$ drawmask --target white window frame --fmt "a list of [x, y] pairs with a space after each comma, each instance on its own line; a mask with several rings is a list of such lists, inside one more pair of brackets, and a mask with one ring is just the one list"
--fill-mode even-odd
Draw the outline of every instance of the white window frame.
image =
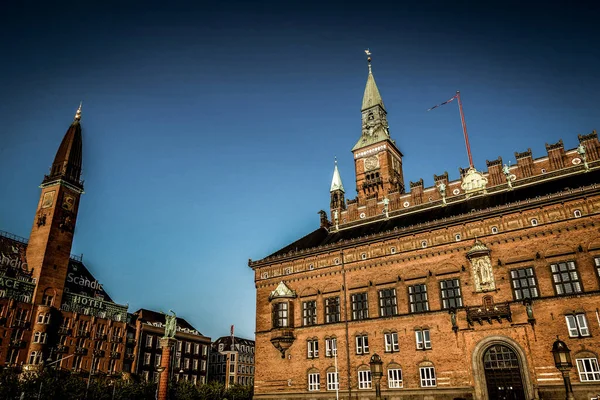
[[565, 316], [567, 326], [569, 333], [569, 337], [586, 337], [590, 336], [590, 332], [586, 317], [584, 313], [579, 313], [577, 314], [570, 314]]
[[491, 233], [493, 234], [497, 234], [499, 231], [497, 226], [492, 226], [491, 229]]
[[437, 381], [435, 372], [435, 368], [432, 366], [425, 367], [419, 367], [420, 383], [421, 387], [437, 387]]
[[366, 369], [364, 370], [359, 370], [358, 373], [358, 389], [371, 389], [372, 387], [371, 371]]
[[455, 234], [455, 241], [461, 241], [461, 235], [462, 234], [459, 233]]
[[307, 358], [318, 358], [319, 351], [318, 346], [318, 340], [316, 339], [309, 339], [311, 340], [307, 340]]
[[600, 381], [600, 367], [597, 358], [593, 357], [588, 358], [580, 358], [576, 359], [577, 368], [580, 382], [596, 382]]
[[156, 367], [160, 367], [162, 358], [162, 355], [160, 354], [155, 354], [155, 365]]
[[337, 355], [337, 338], [328, 338], [325, 340], [326, 348], [326, 357], [333, 357]]
[[337, 372], [327, 372], [327, 390], [339, 390], [339, 373]]
[[356, 354], [368, 354], [369, 352], [368, 335], [357, 335], [356, 338]]
[[532, 218], [530, 221], [531, 226], [537, 226], [539, 222], [538, 221], [536, 218]]
[[191, 353], [191, 342], [186, 342], [185, 348], [185, 352], [187, 353]]
[[49, 324], [50, 320], [50, 313], [40, 313], [39, 315], [38, 313], [37, 323], [40, 324]]
[[145, 353], [144, 356], [144, 365], [150, 365], [151, 361], [151, 354], [149, 353]]
[[432, 348], [431, 344], [430, 333], [429, 329], [421, 329], [415, 331], [416, 346], [418, 350], [425, 350], [430, 349]]
[[575, 218], [580, 218], [582, 215], [581, 210], [577, 209], [573, 211], [575, 212], [573, 213]]
[[42, 344], [46, 343], [47, 337], [47, 333], [45, 332], [40, 332], [38, 331], [34, 333], [34, 336], [33, 343], [40, 343]]
[[194, 343], [194, 354], [198, 355], [200, 351], [200, 345], [198, 343]]
[[146, 347], [152, 347], [153, 336], [151, 335], [147, 335], [146, 338]]
[[392, 368], [388, 369], [388, 388], [393, 389], [403, 388], [403, 385], [402, 372], [401, 368]]
[[320, 374], [318, 373], [309, 373], [308, 376], [308, 390], [311, 391], [319, 391], [320, 389]]
[[393, 332], [389, 333], [385, 333], [384, 336], [385, 352], [398, 352], [399, 350], [398, 333], [396, 332]]

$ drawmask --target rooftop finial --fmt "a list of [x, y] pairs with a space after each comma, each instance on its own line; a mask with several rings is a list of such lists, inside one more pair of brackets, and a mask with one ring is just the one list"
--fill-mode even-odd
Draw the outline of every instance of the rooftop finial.
[[82, 105], [82, 101], [81, 101], [79, 106], [76, 112], [76, 114], [74, 120], [76, 121], [80, 121], [81, 117]]
[[371, 66], [371, 53], [369, 49], [366, 49], [365, 52], [367, 56], [368, 66], [370, 75], [372, 73]]

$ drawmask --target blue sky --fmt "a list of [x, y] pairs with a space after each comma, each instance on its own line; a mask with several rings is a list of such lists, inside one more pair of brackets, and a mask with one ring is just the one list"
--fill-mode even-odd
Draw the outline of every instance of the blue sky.
[[344, 3], [276, 2], [167, 2], [133, 0], [126, 2], [5, 2], [0, 8], [0, 180], [0, 229], [28, 238], [39, 194], [39, 186], [79, 103], [83, 99], [85, 193], [80, 208], [73, 253], [84, 253], [84, 262], [117, 302], [129, 303], [131, 312], [141, 307], [175, 311], [212, 338], [227, 334], [232, 323], [240, 336], [253, 337], [255, 297], [252, 271], [247, 266], [248, 258], [259, 259], [318, 227], [318, 209], [328, 209], [333, 157], [337, 156], [348, 199], [354, 197], [352, 147], [360, 135], [360, 105], [368, 71], [363, 50], [369, 47], [373, 54], [373, 72], [387, 108], [391, 134], [404, 154], [405, 182], [423, 179], [430, 186], [434, 175], [448, 171], [453, 180], [468, 165], [456, 102], [428, 113], [424, 110], [461, 90], [475, 165], [485, 171], [485, 160], [499, 157], [514, 162], [514, 152], [532, 148], [535, 157], [546, 155], [544, 144], [563, 139], [567, 148], [576, 147], [578, 133], [588, 133], [599, 127], [600, 78], [597, 24], [598, 6], [587, 2], [551, 2], [540, 7], [516, 2], [472, 3], [454, 1], [404, 2], [397, 6]]

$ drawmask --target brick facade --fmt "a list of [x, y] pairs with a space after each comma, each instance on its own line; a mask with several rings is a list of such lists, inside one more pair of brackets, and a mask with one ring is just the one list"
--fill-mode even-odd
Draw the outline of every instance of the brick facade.
[[[584, 148], [565, 150], [561, 142], [547, 146], [548, 156], [532, 159], [530, 151], [516, 154], [517, 164], [503, 171], [501, 158], [487, 163], [488, 170], [469, 186], [465, 183], [472, 172], [463, 169], [460, 180], [448, 182], [447, 173], [434, 177], [435, 187], [423, 187], [423, 180], [410, 184], [410, 193], [381, 186], [371, 198], [363, 189], [365, 157], [379, 156], [379, 162], [369, 161], [369, 168], [384, 180], [392, 178], [388, 164], [391, 139], [385, 137], [355, 151], [358, 197], [339, 207], [339, 224], [329, 223], [266, 258], [248, 263], [255, 273], [256, 297], [256, 353], [255, 396], [260, 399], [335, 398], [335, 370], [339, 375], [339, 398], [375, 398], [369, 370], [370, 359], [376, 352], [383, 360], [382, 399], [492, 399], [507, 395], [520, 399], [564, 399], [563, 377], [554, 365], [551, 350], [557, 335], [570, 347], [574, 365], [570, 375], [576, 399], [589, 399], [600, 392], [600, 371], [597, 362], [600, 349], [600, 185], [597, 133], [578, 137]], [[509, 381], [512, 389], [502, 392]]]

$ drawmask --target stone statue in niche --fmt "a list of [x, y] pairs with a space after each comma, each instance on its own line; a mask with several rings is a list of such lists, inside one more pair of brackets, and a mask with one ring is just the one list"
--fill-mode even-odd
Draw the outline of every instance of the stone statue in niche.
[[46, 225], [46, 216], [45, 214], [42, 214], [38, 215], [37, 223], [37, 227], [44, 226]]
[[490, 255], [491, 250], [481, 242], [479, 240], [475, 240], [475, 244], [467, 253], [467, 257], [471, 265], [475, 289], [478, 292], [482, 292], [496, 290], [495, 283]]
[[484, 291], [495, 290], [495, 284], [492, 267], [491, 261], [489, 256], [484, 256], [480, 257], [471, 259], [472, 269], [474, 277], [476, 291], [479, 292]]

